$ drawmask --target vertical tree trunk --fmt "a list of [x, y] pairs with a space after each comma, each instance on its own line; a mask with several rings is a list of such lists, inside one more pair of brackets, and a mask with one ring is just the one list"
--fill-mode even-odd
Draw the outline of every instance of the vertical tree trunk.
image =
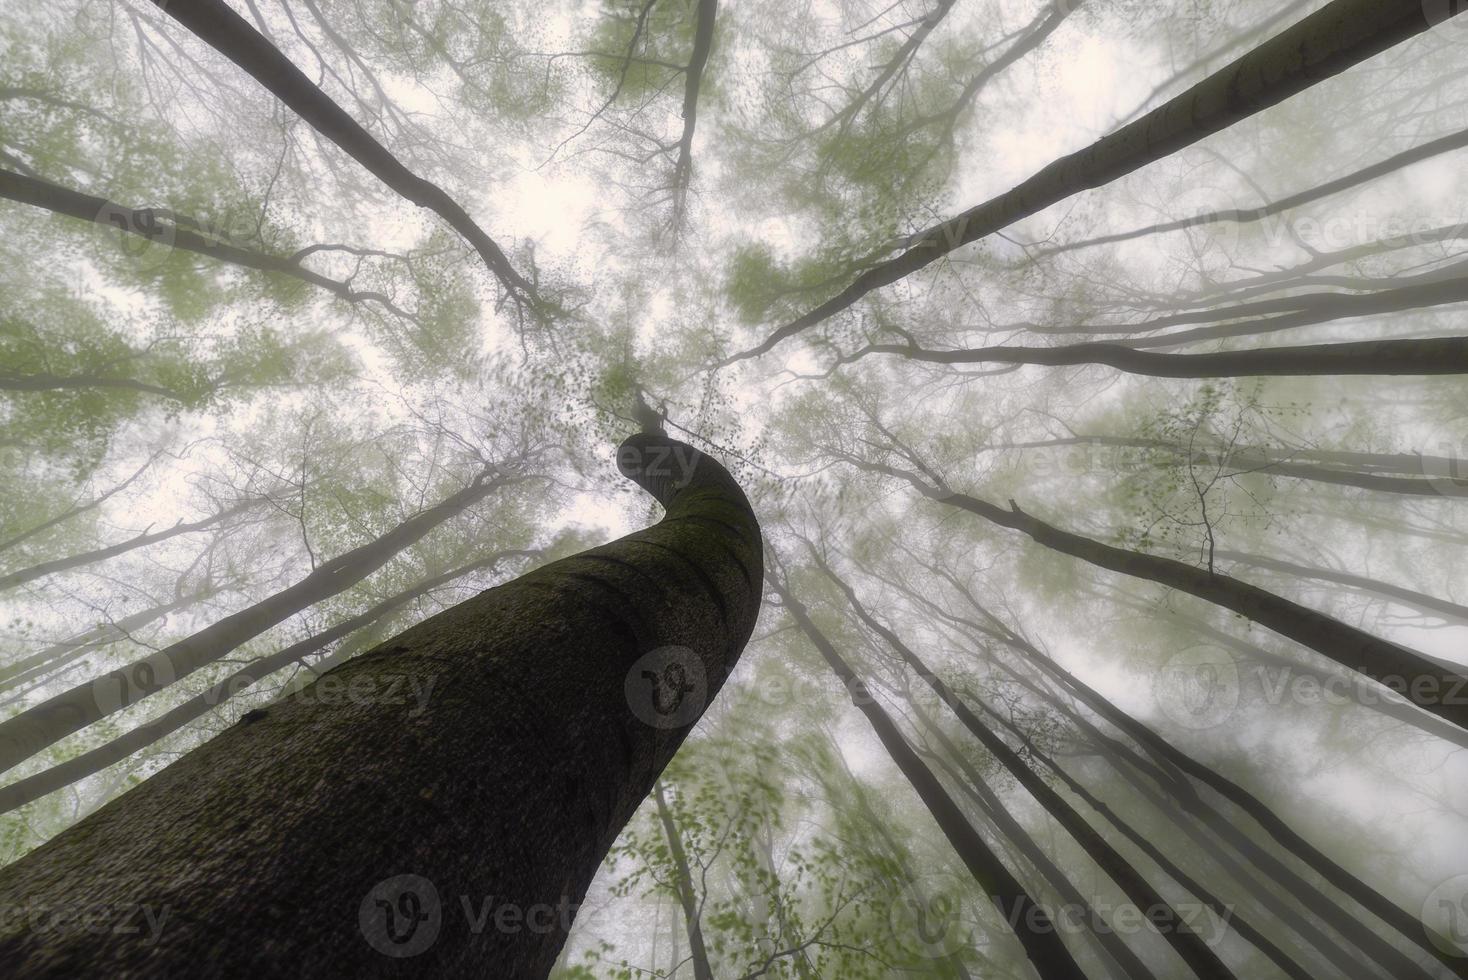
[[[762, 550], [758, 525], [743, 493], [721, 465], [693, 448], [661, 436], [636, 435], [622, 444], [618, 468], [669, 508], [658, 525], [545, 566], [438, 614], [335, 670], [285, 702], [260, 710], [0, 873], [0, 908], [19, 909], [102, 904], [136, 913], [168, 911], [152, 945], [147, 931], [123, 936], [31, 928], [24, 917], [0, 917], [0, 958], [10, 976], [174, 976], [391, 975], [544, 977], [552, 966], [589, 882], [611, 844], [726, 677], [752, 631], [761, 596]], [[426, 711], [400, 694], [407, 684], [434, 692]]]
[[895, 653], [934, 690], [970, 733], [1066, 831], [1086, 853], [1122, 890], [1195, 974], [1201, 979], [1238, 980], [1213, 950], [1125, 858], [993, 731], [894, 633], [869, 614], [849, 585], [822, 561], [812, 545], [811, 552], [824, 573], [837, 584], [862, 622], [882, 637]]
[[978, 884], [991, 899], [1002, 918], [1009, 923], [1042, 980], [1085, 980], [1085, 975], [1059, 937], [1059, 932], [1046, 910], [1029, 895], [1017, 879], [988, 846], [947, 791], [910, 746], [886, 711], [872, 698], [854, 672], [810, 618], [806, 608], [773, 576], [770, 584], [781, 599], [784, 607], [850, 693], [854, 704], [865, 715], [885, 749], [911, 785]]
[[690, 947], [691, 959], [695, 980], [715, 980], [701, 930], [699, 897], [694, 888], [692, 876], [682, 842], [681, 834], [674, 821], [667, 804], [661, 780], [654, 782], [653, 793], [657, 814], [667, 842], [674, 869], [674, 887], [683, 918]]
[[920, 705], [913, 701], [912, 709], [925, 728], [953, 760], [962, 774], [950, 772], [950, 776], [981, 806], [996, 828], [1050, 885], [1063, 902], [1081, 914], [1107, 968], [1120, 980], [1156, 980], [1155, 974], [1126, 943], [1112, 926], [1106, 922], [1075, 885], [1035, 841], [1033, 837], [1007, 809], [975, 768]]

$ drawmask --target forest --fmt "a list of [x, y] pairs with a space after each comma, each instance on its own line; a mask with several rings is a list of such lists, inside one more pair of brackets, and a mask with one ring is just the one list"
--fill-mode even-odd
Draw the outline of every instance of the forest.
[[0, 975], [17, 977], [466, 976], [527, 980], [1173, 980], [1468, 980], [1468, 224], [1468, 3], [1428, 0], [14, 0], [0, 5]]

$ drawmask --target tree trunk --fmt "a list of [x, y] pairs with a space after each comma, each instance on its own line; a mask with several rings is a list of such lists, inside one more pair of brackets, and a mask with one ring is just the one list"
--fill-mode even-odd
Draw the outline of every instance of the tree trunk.
[[[1109, 702], [1106, 698], [1035, 649], [1026, 650], [1027, 661], [1053, 676], [1091, 708], [1179, 774], [1164, 777], [1162, 783], [1185, 810], [1197, 816], [1255, 865], [1285, 887], [1306, 907], [1398, 977], [1425, 975], [1423, 970], [1329, 899], [1322, 900], [1318, 890], [1286, 867], [1211, 807], [1206, 805], [1185, 777], [1194, 777], [1251, 816], [1283, 848], [1361, 906], [1446, 965], [1455, 976], [1468, 978], [1468, 965], [1436, 949], [1420, 922], [1302, 838], [1258, 798], [1208, 766], [1203, 765]], [[1071, 714], [1095, 739], [1105, 737], [1077, 715]]]
[[[838, 295], [773, 332], [757, 346], [724, 362], [762, 355], [784, 340], [850, 307], [867, 293], [895, 282], [971, 242], [976, 241], [1079, 192], [1100, 187], [1245, 119], [1432, 27], [1422, 0], [1334, 0], [1156, 109], [1080, 151], [1058, 159], [1007, 192], [916, 236], [906, 251], [865, 271]], [[1443, 16], [1461, 13], [1459, 4], [1442, 4]]]
[[1262, 953], [1292, 980], [1314, 980], [1314, 976], [1286, 952], [1252, 925], [1250, 921], [1229, 907], [1201, 882], [1178, 866], [1147, 838], [1122, 819], [1107, 805], [1036, 746], [1022, 731], [986, 706], [981, 705], [996, 721], [1005, 726], [1023, 741], [1027, 753], [1054, 774], [1073, 793], [1084, 802], [1181, 886], [1191, 892], [1214, 913], [1227, 918], [1230, 927]]
[[352, 587], [437, 527], [500, 488], [523, 477], [490, 476], [486, 470], [464, 488], [401, 523], [382, 535], [319, 566], [298, 582], [163, 649], [87, 683], [69, 689], [0, 724], [0, 773], [11, 768], [57, 741], [156, 692], [223, 657], [243, 643], [306, 608]]
[[156, 532], [146, 531], [118, 544], [41, 563], [0, 576], [0, 590], [11, 588], [45, 576], [103, 561], [136, 549], [178, 536], [211, 527], [226, 519], [266, 502], [265, 497], [247, 499], [206, 518], [187, 523], [181, 522], [168, 529]]
[[[0, 814], [6, 813], [104, 769], [158, 742], [242, 692], [254, 683], [305, 658], [329, 644], [371, 624], [431, 590], [471, 572], [496, 564], [507, 556], [526, 552], [499, 552], [478, 561], [431, 578], [410, 589], [396, 594], [328, 629], [290, 645], [266, 657], [251, 662], [205, 690], [166, 711], [162, 715], [83, 753], [52, 765], [35, 774], [0, 787]], [[341, 659], [334, 659], [337, 652], [307, 670], [316, 677], [343, 662], [352, 651], [346, 644]]]
[[316, 273], [299, 265], [300, 251], [295, 257], [285, 258], [258, 252], [201, 234], [170, 218], [170, 213], [148, 208], [134, 209], [103, 198], [68, 189], [37, 178], [0, 170], [0, 197], [118, 230], [170, 248], [178, 248], [241, 267], [289, 276], [325, 290], [348, 302], [374, 301], [403, 318], [411, 318], [382, 293], [354, 290], [346, 283]]
[[1104, 920], [1075, 885], [1035, 841], [1033, 837], [1006, 808], [976, 769], [921, 706], [914, 702], [911, 706], [913, 713], [958, 767], [961, 776], [945, 765], [952, 779], [980, 805], [996, 829], [1035, 869], [1067, 906], [1078, 911], [1088, 926], [1089, 934], [1100, 950], [1102, 961], [1118, 980], [1156, 980], [1156, 975], [1126, 943], [1112, 926]]
[[1139, 375], [1175, 378], [1347, 375], [1452, 375], [1468, 373], [1468, 336], [1404, 340], [1375, 340], [1189, 354], [1165, 354], [1117, 343], [1084, 343], [1049, 347], [997, 346], [970, 349], [938, 350], [895, 344], [870, 345], [838, 360], [838, 365], [872, 354], [897, 355], [916, 361], [945, 364], [1004, 363], [1022, 365], [1062, 366], [1098, 364]]
[[933, 689], [964, 726], [1009, 773], [1041, 805], [1121, 889], [1186, 964], [1200, 979], [1238, 980], [1211, 948], [1120, 853], [1098, 832], [968, 707], [896, 634], [872, 617], [857, 597], [853, 589], [821, 560], [812, 547], [810, 551], [821, 569], [840, 588], [860, 620], [879, 635], [896, 654]]
[[[388, 975], [545, 977], [553, 965], [578, 904], [607, 850], [731, 669], [753, 629], [761, 595], [762, 549], [757, 522], [743, 494], [722, 466], [691, 447], [662, 437], [636, 435], [621, 446], [619, 468], [669, 508], [656, 526], [541, 568], [438, 614], [328, 674], [284, 703], [260, 710], [0, 873], [0, 906], [15, 909], [98, 903], [135, 913], [169, 911], [157, 940], [27, 928], [25, 917], [0, 917], [0, 954], [11, 976], [167, 975], [176, 976]], [[436, 692], [425, 712], [393, 695], [406, 682]]]
[[498, 244], [441, 188], [411, 172], [260, 33], [221, 0], [153, 0], [169, 16], [251, 76], [319, 132], [406, 200], [435, 212], [468, 241], [510, 295], [522, 300], [534, 300], [535, 287], [513, 268]]
[[1119, 548], [1054, 527], [1027, 514], [1012, 503], [1008, 511], [986, 501], [927, 484], [917, 475], [880, 464], [857, 462], [860, 468], [902, 477], [932, 500], [976, 514], [1000, 526], [1022, 531], [1038, 543], [1103, 568], [1155, 582], [1218, 604], [1307, 646], [1331, 660], [1396, 689], [1420, 708], [1468, 730], [1468, 678], [1411, 650], [1375, 636], [1242, 581], [1169, 558]]
[[683, 916], [695, 980], [715, 980], [701, 930], [699, 906], [700, 902], [694, 888], [692, 877], [680, 834], [667, 805], [662, 784], [660, 780], [654, 783], [653, 793], [657, 814], [665, 836], [674, 868], [674, 889]]
[[1366, 183], [1432, 157], [1468, 146], [1468, 130], [1460, 130], [1397, 154], [1343, 176], [1252, 209], [1230, 209], [1197, 215], [1118, 233], [1104, 235], [1043, 249], [1035, 257], [1042, 258], [1083, 248], [1132, 240], [1150, 235], [1222, 222], [1245, 223], [1254, 222]]
[[810, 618], [806, 609], [777, 578], [771, 577], [771, 586], [782, 600], [783, 606], [848, 690], [855, 705], [864, 714], [889, 755], [906, 778], [977, 883], [990, 898], [1003, 920], [1009, 923], [1042, 980], [1085, 980], [1085, 975], [1059, 937], [1059, 931], [1044, 908], [1035, 902], [972, 826], [965, 814], [904, 738], [900, 730]]

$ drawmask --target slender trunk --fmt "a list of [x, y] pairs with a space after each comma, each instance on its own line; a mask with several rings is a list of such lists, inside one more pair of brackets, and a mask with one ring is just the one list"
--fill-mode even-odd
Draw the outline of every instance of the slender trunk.
[[[761, 595], [762, 547], [757, 523], [744, 495], [721, 465], [691, 447], [660, 436], [640, 435], [623, 443], [618, 467], [669, 508], [661, 523], [617, 541], [550, 564], [452, 607], [333, 671], [287, 702], [259, 710], [0, 873], [0, 906], [61, 909], [83, 902], [169, 913], [157, 939], [31, 928], [25, 916], [0, 916], [0, 954], [11, 976], [373, 976], [410, 970], [429, 977], [484, 974], [540, 979], [551, 970], [577, 907], [607, 851], [735, 663], [753, 628]], [[428, 687], [436, 693], [427, 711], [391, 692]]]
[[168, 213], [149, 208], [136, 209], [99, 197], [71, 190], [37, 178], [0, 170], [0, 196], [22, 203], [131, 234], [166, 247], [173, 247], [246, 268], [289, 276], [327, 291], [348, 302], [374, 301], [403, 318], [412, 318], [396, 306], [386, 294], [354, 290], [346, 283], [323, 276], [301, 266], [296, 257], [286, 258], [261, 253], [206, 236], [168, 217]]
[[224, 657], [236, 647], [295, 614], [358, 583], [434, 529], [514, 479], [485, 473], [440, 503], [417, 514], [376, 539], [317, 567], [299, 582], [142, 659], [51, 698], [0, 724], [0, 771], [5, 771], [71, 734]]
[[[1322, 670], [1299, 659], [1274, 652], [1244, 641], [1196, 617], [1169, 608], [1168, 614], [1176, 617], [1201, 634], [1264, 665], [1272, 665], [1283, 671], [1286, 677], [1302, 676], [1314, 679], [1324, 692], [1335, 690], [1340, 683], [1349, 683], [1357, 694], [1359, 704], [1370, 708], [1384, 716], [1411, 726], [1425, 733], [1468, 749], [1468, 732], [1425, 712], [1405, 699], [1354, 672]], [[1155, 614], [1158, 610], [1145, 604], [1109, 595], [1107, 600], [1121, 603], [1146, 614]]]
[[1022, 365], [1059, 366], [1100, 364], [1133, 374], [1175, 378], [1344, 375], [1452, 375], [1468, 373], [1468, 336], [1401, 340], [1375, 340], [1189, 354], [1164, 354], [1116, 343], [1086, 343], [1048, 347], [1000, 346], [939, 351], [910, 345], [872, 344], [838, 360], [838, 365], [873, 354], [896, 355], [915, 361], [944, 364], [1003, 363]]
[[[101, 745], [0, 788], [0, 814], [6, 813], [98, 772], [154, 744], [232, 698], [258, 681], [299, 662], [326, 646], [372, 624], [433, 589], [472, 572], [490, 567], [508, 556], [525, 552], [500, 552], [470, 564], [439, 575], [395, 595], [326, 630], [285, 647], [275, 653], [249, 663], [216, 684], [149, 721]], [[308, 669], [313, 678], [323, 675], [346, 659], [334, 661], [333, 655]], [[351, 644], [343, 644], [342, 654], [352, 652]], [[291, 695], [308, 686], [309, 681], [290, 691]]]
[[155, 453], [140, 467], [126, 479], [101, 494], [82, 503], [73, 505], [32, 527], [0, 542], [0, 552], [7, 550], [45, 531], [81, 514], [91, 511], [135, 482], [156, 460], [159, 454]]
[[[1301, 296], [1270, 302], [1282, 305], [1297, 299], [1298, 309], [1278, 315], [1200, 327], [1145, 339], [1121, 341], [1126, 346], [1140, 350], [1279, 332], [1290, 328], [1333, 322], [1339, 320], [1426, 309], [1468, 301], [1468, 279], [1463, 276], [1463, 267], [1456, 265], [1450, 270], [1452, 278], [1440, 279], [1431, 273], [1420, 278], [1431, 280], [1417, 285], [1407, 285], [1359, 295], [1330, 293]], [[1224, 309], [1216, 312], [1224, 315], [1218, 319], [1232, 319], [1249, 314]]]
[[683, 128], [677, 144], [678, 152], [674, 172], [674, 225], [680, 224], [692, 175], [692, 144], [696, 126], [699, 94], [707, 64], [713, 47], [714, 29], [719, 0], [698, 0], [697, 5], [693, 48], [685, 73], [685, 88], [682, 112]]
[[222, 0], [154, 0], [164, 12], [255, 79], [314, 128], [406, 200], [435, 212], [468, 241], [510, 295], [522, 301], [535, 299], [535, 287], [513, 268], [501, 248], [445, 190], [413, 173], [306, 76], [289, 59]]
[[[1273, 468], [1279, 464], [1301, 460], [1341, 467], [1350, 467], [1351, 471], [1364, 474], [1368, 472], [1427, 475], [1433, 472], [1451, 472], [1450, 468], [1461, 462], [1455, 458], [1415, 453], [1378, 453], [1286, 447], [1228, 446], [1214, 441], [1192, 451], [1202, 455], [1224, 452], [1232, 459], [1241, 459], [1243, 465]], [[1082, 435], [1071, 437], [1037, 441], [994, 444], [992, 449], [1055, 447], [1086, 444], [1134, 448], [1160, 449], [1183, 453], [1189, 452], [1188, 447], [1156, 439], [1099, 435]]]
[[1461, 728], [1468, 729], [1468, 699], [1460, 696], [1468, 687], [1468, 680], [1449, 666], [1435, 663], [1422, 655], [1239, 580], [1168, 558], [1131, 551], [1058, 529], [1027, 514], [1012, 503], [1007, 511], [989, 502], [929, 485], [918, 476], [885, 465], [860, 462], [859, 467], [904, 478], [928, 498], [975, 514], [1001, 526], [1021, 531], [1040, 544], [1103, 568], [1155, 582], [1202, 598], [1235, 612], [1307, 646], [1331, 660], [1394, 688], [1404, 688], [1413, 704]]
[[1155, 980], [1155, 975], [1110, 925], [1106, 923], [1074, 884], [1034, 840], [1027, 830], [1014, 818], [971, 763], [918, 704], [912, 703], [913, 712], [961, 771], [962, 777], [950, 772], [956, 783], [980, 805], [997, 830], [1035, 869], [1069, 908], [1077, 911], [1087, 926], [1090, 935], [1100, 949], [1103, 962], [1118, 980]]
[[0, 590], [9, 589], [45, 576], [103, 561], [136, 549], [178, 536], [199, 531], [216, 525], [229, 518], [265, 503], [265, 498], [249, 498], [208, 517], [189, 523], [181, 522], [163, 531], [147, 531], [117, 544], [41, 563], [0, 576]]
[[806, 609], [777, 578], [771, 577], [771, 586], [782, 600], [783, 606], [850, 693], [853, 703], [868, 720], [881, 743], [910, 784], [974, 878], [994, 904], [1001, 918], [1010, 924], [1033, 965], [1044, 980], [1085, 980], [1085, 976], [1059, 937], [1059, 933], [1045, 909], [1034, 901], [974, 828], [961, 809], [904, 738], [899, 728], [869, 693], [847, 663], [809, 617]]
[[824, 573], [840, 588], [860, 620], [879, 635], [896, 654], [933, 689], [969, 732], [1063, 828], [1146, 916], [1147, 920], [1198, 977], [1236, 980], [1235, 976], [1211, 948], [1139, 872], [1056, 791], [1037, 774], [1008, 744], [989, 728], [895, 633], [871, 616], [859, 600], [854, 590], [829, 567], [811, 547], [811, 553]]
[[[1106, 698], [1037, 650], [1026, 650], [1027, 661], [1047, 672], [1102, 717], [1179, 773], [1164, 779], [1174, 798], [1260, 869], [1285, 886], [1300, 902], [1397, 977], [1425, 975], [1423, 970], [1344, 910], [1262, 848], [1199, 797], [1185, 777], [1195, 778], [1251, 816], [1280, 846], [1358, 904], [1443, 963], [1455, 976], [1468, 977], [1468, 965], [1438, 950], [1419, 921], [1306, 841], [1258, 798], [1209, 767], [1203, 765], [1109, 702]], [[1105, 738], [1087, 722], [1084, 726], [1094, 738]]]
[[1414, 590], [1394, 585], [1371, 578], [1331, 569], [1305, 565], [1259, 555], [1220, 549], [1215, 554], [1216, 559], [1304, 578], [1330, 582], [1401, 602], [1406, 605], [1464, 623], [1468, 623], [1468, 606], [1442, 599]]
[[[763, 354], [782, 341], [852, 306], [863, 296], [919, 270], [968, 243], [974, 242], [1079, 192], [1104, 185], [1224, 129], [1427, 30], [1432, 25], [1421, 0], [1334, 0], [1156, 109], [1080, 151], [1058, 159], [1011, 190], [916, 236], [906, 251], [867, 270], [832, 299], [773, 332], [755, 348], [729, 358], [729, 362]], [[1457, 5], [1443, 4], [1443, 16], [1461, 13]]]
[[[1199, 818], [1257, 869], [1265, 871], [1295, 896], [1301, 907], [1313, 910], [1347, 939], [1385, 965], [1394, 976], [1417, 975], [1420, 971], [1374, 932], [1361, 929], [1359, 921], [1269, 853], [1201, 798], [1187, 778], [1197, 778], [1252, 816], [1277, 842], [1327, 881], [1439, 959], [1443, 959], [1423, 927], [1384, 896], [1328, 858], [1293, 831], [1261, 801], [1210, 768], [1198, 763], [1125, 713], [1010, 628], [986, 608], [951, 574], [939, 571], [991, 625], [972, 624], [978, 631], [1020, 654], [1028, 664], [1040, 669], [1112, 724], [1128, 734], [1156, 760], [1153, 764], [1102, 733], [1055, 695], [1023, 677], [1002, 662], [995, 662], [1000, 669], [1065, 715], [1097, 743], [1146, 772], [1171, 794], [1175, 806], [1160, 805], [1172, 817], [1177, 807]], [[1271, 889], [1254, 887], [1250, 890], [1281, 919], [1306, 938], [1348, 976], [1362, 976], [1361, 966], [1285, 903], [1278, 902]], [[1447, 963], [1457, 976], [1463, 976], [1463, 964]], [[1248, 875], [1240, 868], [1233, 875], [1244, 883]], [[1225, 855], [1204, 845], [1207, 851], [1231, 862]], [[1185, 822], [1179, 825], [1192, 834]]]
[[980, 707], [1023, 742], [1027, 753], [1057, 777], [1073, 793], [1180, 885], [1196, 896], [1203, 904], [1276, 965], [1287, 976], [1297, 980], [1314, 980], [1314, 975], [1218, 897], [1200, 881], [1190, 875], [1170, 859], [1146, 837], [1117, 815], [1104, 803], [1042, 751], [1019, 728], [981, 702]]
[[1432, 157], [1468, 146], [1468, 130], [1460, 130], [1397, 154], [1371, 165], [1305, 190], [1251, 209], [1227, 209], [1156, 224], [1123, 232], [1104, 235], [1047, 248], [1038, 253], [1037, 259], [1092, 246], [1132, 240], [1150, 235], [1222, 222], [1251, 223], [1366, 183]]
[[653, 795], [659, 820], [667, 842], [674, 875], [673, 885], [683, 916], [695, 980], [713, 980], [714, 976], [700, 925], [699, 899], [695, 892], [692, 877], [680, 834], [667, 805], [662, 783], [659, 779], [654, 784]]
[[0, 693], [29, 682], [38, 673], [64, 666], [87, 655], [104, 645], [125, 638], [132, 633], [172, 613], [209, 597], [213, 591], [206, 591], [176, 598], [172, 601], [141, 610], [112, 622], [101, 624], [61, 642], [50, 645], [0, 670]]

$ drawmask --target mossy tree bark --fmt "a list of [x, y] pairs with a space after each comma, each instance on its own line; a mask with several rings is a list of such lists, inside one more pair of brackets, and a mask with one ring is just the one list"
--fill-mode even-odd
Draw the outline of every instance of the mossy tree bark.
[[[648, 529], [548, 565], [442, 612], [331, 672], [285, 701], [260, 710], [0, 873], [0, 906], [10, 911], [105, 906], [141, 925], [138, 934], [119, 935], [36, 928], [25, 914], [0, 917], [0, 955], [10, 976], [477, 975], [544, 977], [554, 963], [578, 904], [603, 857], [731, 669], [754, 627], [762, 589], [762, 543], [750, 504], [723, 466], [691, 447], [657, 434], [631, 436], [619, 450], [618, 468], [668, 507], [664, 519]], [[159, 930], [149, 931], [143, 917], [167, 910]], [[432, 691], [426, 704], [404, 691]]]

